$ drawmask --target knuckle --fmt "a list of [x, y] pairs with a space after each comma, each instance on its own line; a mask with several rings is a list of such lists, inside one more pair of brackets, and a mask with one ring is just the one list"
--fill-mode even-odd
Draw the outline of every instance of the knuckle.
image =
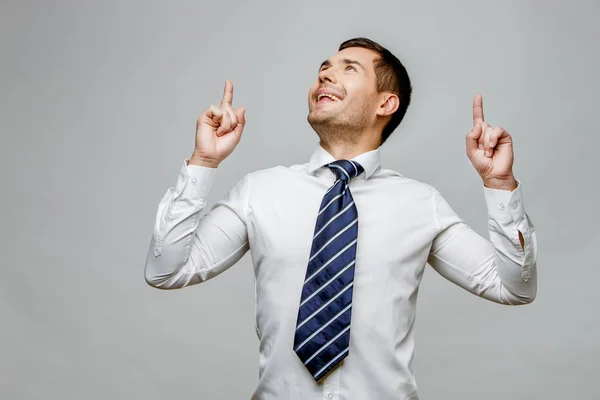
[[207, 115], [211, 115], [213, 117], [217, 116], [218, 117], [222, 115], [220, 108], [214, 105], [212, 105], [206, 110], [205, 114]]

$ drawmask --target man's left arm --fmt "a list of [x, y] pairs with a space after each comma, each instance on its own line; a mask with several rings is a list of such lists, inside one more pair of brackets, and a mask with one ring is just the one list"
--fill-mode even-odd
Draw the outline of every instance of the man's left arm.
[[520, 305], [532, 302], [536, 296], [537, 286], [537, 272], [536, 268], [537, 250], [537, 243], [534, 225], [526, 213], [523, 200], [521, 184], [517, 181], [518, 186], [513, 191], [484, 187], [484, 195], [488, 211], [488, 228], [490, 240], [486, 239], [470, 228], [454, 211], [437, 190], [433, 190], [436, 222], [440, 231], [433, 240], [428, 262], [436, 271], [450, 281], [479, 296], [492, 301], [509, 305]]
[[433, 241], [428, 262], [445, 277], [477, 295], [499, 303], [516, 305], [530, 303], [535, 297], [537, 289], [536, 263], [537, 255], [537, 245], [534, 227], [524, 208], [520, 182], [515, 179], [512, 170], [514, 158], [512, 136], [501, 127], [492, 128], [484, 119], [482, 99], [481, 95], [476, 95], [473, 102], [473, 128], [466, 134], [466, 154], [483, 181], [485, 198], [489, 217], [488, 224], [490, 242], [473, 231], [461, 220], [438, 192], [434, 190], [435, 217], [440, 231]]

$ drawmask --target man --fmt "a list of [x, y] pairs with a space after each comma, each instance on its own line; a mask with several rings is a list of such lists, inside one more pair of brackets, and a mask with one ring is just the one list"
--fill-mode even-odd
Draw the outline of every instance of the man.
[[400, 61], [381, 45], [362, 37], [344, 42], [337, 53], [323, 63], [308, 96], [308, 121], [321, 140], [307, 164], [273, 168], [249, 173], [204, 216], [200, 216], [219, 164], [231, 153], [239, 141], [245, 124], [245, 108], [232, 109], [233, 87], [227, 80], [220, 107], [210, 106], [197, 120], [196, 145], [192, 156], [184, 162], [176, 187], [168, 189], [159, 206], [145, 268], [145, 280], [155, 288], [174, 289], [201, 283], [228, 269], [250, 249], [256, 280], [256, 328], [260, 343], [259, 381], [252, 398], [287, 400], [326, 399], [362, 400], [418, 399], [412, 366], [414, 345], [413, 327], [419, 283], [427, 263], [446, 278], [478, 296], [503, 304], [517, 305], [532, 302], [536, 293], [536, 241], [534, 228], [524, 209], [520, 185], [512, 173], [513, 155], [511, 136], [501, 128], [493, 128], [484, 121], [481, 96], [474, 96], [472, 129], [466, 134], [466, 153], [482, 179], [489, 216], [490, 242], [471, 230], [458, 216], [435, 188], [380, 167], [379, 148], [401, 121], [410, 102], [411, 88], [409, 77]]

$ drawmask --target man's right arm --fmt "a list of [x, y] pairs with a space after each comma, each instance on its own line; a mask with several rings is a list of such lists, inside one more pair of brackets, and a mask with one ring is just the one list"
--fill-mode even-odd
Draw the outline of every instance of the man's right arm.
[[200, 214], [204, 207], [219, 164], [232, 152], [239, 142], [245, 125], [245, 108], [241, 107], [236, 110], [232, 108], [233, 86], [230, 81], [226, 81], [220, 106], [212, 105], [201, 114], [197, 121], [195, 147], [192, 157], [184, 162], [176, 187], [168, 189], [159, 205], [154, 226], [154, 231], [148, 251], [145, 267], [145, 278], [147, 283], [154, 287], [162, 289], [175, 289], [199, 283], [214, 277], [234, 264], [249, 250], [246, 221], [249, 192], [248, 174], [229, 192], [225, 198], [217, 203], [208, 214], [201, 218]]
[[154, 231], [148, 251], [145, 267], [145, 279], [148, 284], [159, 289], [176, 289], [203, 282], [221, 273], [237, 262], [249, 249], [246, 224], [247, 206], [249, 191], [247, 175], [221, 200], [214, 205], [210, 212], [200, 217], [216, 173], [216, 169], [197, 165], [187, 164], [188, 160], [182, 166], [176, 186], [169, 188], [158, 206], [154, 227]]

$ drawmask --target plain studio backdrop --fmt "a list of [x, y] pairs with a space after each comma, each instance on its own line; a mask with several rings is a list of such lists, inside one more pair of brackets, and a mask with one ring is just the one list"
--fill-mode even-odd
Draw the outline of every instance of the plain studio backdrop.
[[247, 127], [238, 148], [220, 167], [208, 203], [209, 208], [249, 171], [306, 162], [319, 140], [306, 121], [307, 93], [320, 65], [346, 39], [364, 35], [391, 49], [405, 64], [415, 86], [413, 101], [405, 120], [382, 148], [382, 166], [435, 186], [466, 222], [487, 239], [487, 217], [481, 181], [465, 155], [465, 135], [472, 125], [472, 97], [482, 92], [486, 121], [505, 128], [514, 136], [515, 176], [522, 181], [526, 209], [535, 224], [539, 246], [539, 291], [534, 303], [521, 307], [500, 306], [464, 291], [427, 268], [420, 290], [416, 328], [416, 377], [422, 399], [600, 399], [597, 374], [600, 349], [599, 233], [598, 124], [600, 1], [313, 2], [125, 1], [3, 1], [0, 10], [0, 94], [1, 164], [0, 395], [1, 399], [248, 399], [258, 379], [258, 342], [254, 328], [254, 282], [250, 255], [210, 282], [176, 291], [160, 291], [145, 284], [143, 270], [158, 204], [168, 187], [174, 186], [183, 160], [193, 152], [196, 118], [211, 104], [220, 102], [225, 79], [234, 82], [234, 106], [247, 106]]

